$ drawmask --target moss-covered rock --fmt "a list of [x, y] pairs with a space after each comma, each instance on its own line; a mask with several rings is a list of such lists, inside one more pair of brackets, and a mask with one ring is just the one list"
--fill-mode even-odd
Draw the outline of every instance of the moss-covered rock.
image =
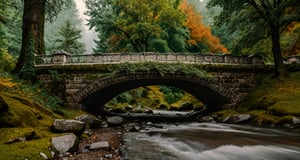
[[258, 77], [257, 85], [255, 89], [235, 108], [237, 112], [246, 113], [250, 113], [253, 117], [251, 122], [258, 125], [281, 125], [291, 121], [292, 117], [300, 117], [300, 72], [294, 72], [284, 79], [280, 81], [271, 78], [271, 75], [265, 75]]
[[256, 99], [258, 100], [254, 100], [255, 102], [251, 107], [251, 109], [264, 110], [268, 110], [269, 107], [277, 103], [279, 100], [273, 97], [269, 97], [263, 96], [263, 97]]
[[31, 107], [24, 104], [18, 100], [2, 95], [3, 100], [6, 102], [9, 107], [7, 108], [9, 108], [7, 112], [1, 114], [0, 121], [0, 127], [29, 127], [27, 126], [33, 127], [38, 125], [38, 120], [37, 115], [38, 111]]

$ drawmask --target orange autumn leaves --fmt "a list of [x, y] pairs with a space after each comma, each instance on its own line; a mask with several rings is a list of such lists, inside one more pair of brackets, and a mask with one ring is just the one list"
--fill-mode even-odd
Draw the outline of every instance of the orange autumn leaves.
[[187, 17], [186, 24], [186, 25], [190, 31], [190, 38], [188, 41], [189, 44], [197, 46], [200, 43], [205, 44], [209, 47], [209, 51], [213, 53], [220, 53], [218, 52], [224, 53], [228, 53], [228, 51], [226, 47], [220, 43], [220, 40], [212, 34], [210, 28], [206, 26], [202, 23], [202, 17], [195, 9], [194, 5], [188, 3], [187, 0], [184, 0], [180, 5], [180, 9], [182, 9], [185, 13]]

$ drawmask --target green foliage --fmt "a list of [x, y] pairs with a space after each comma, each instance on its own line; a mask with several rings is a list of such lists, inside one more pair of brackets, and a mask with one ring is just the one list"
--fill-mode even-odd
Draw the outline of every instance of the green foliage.
[[171, 104], [181, 99], [184, 93], [183, 91], [175, 87], [165, 86], [166, 85], [161, 85], [160, 87], [160, 91], [164, 93], [164, 97], [166, 102], [169, 104]]
[[3, 48], [0, 48], [0, 70], [1, 72], [5, 71], [7, 72], [11, 71], [14, 67], [15, 62], [15, 58], [10, 54], [8, 53], [7, 49]]
[[125, 93], [122, 93], [119, 95], [115, 97], [116, 102], [119, 103], [128, 103], [132, 100], [132, 96], [127, 92], [123, 92]]
[[141, 72], [149, 72], [154, 71], [158, 72], [161, 76], [163, 76], [168, 73], [172, 74], [177, 73], [179, 73], [192, 76], [193, 75], [206, 79], [212, 79], [202, 67], [201, 65], [197, 66], [198, 65], [193, 65], [178, 63], [174, 64], [170, 64], [154, 62], [145, 62], [143, 63], [122, 63], [117, 65], [111, 66], [108, 68], [112, 74], [108, 76], [114, 76], [115, 74], [124, 73], [132, 73], [130, 74]]
[[166, 40], [160, 39], [155, 39], [151, 41], [150, 40], [151, 46], [156, 46], [152, 49], [149, 50], [155, 50], [160, 53], [164, 53], [169, 52], [171, 51], [168, 45], [168, 42]]
[[8, 52], [16, 56], [20, 49], [21, 43], [22, 31], [22, 24], [21, 26], [22, 18], [22, 2], [20, 1], [9, 1], [5, 0], [0, 2], [0, 48], [4, 48], [8, 50]]
[[63, 10], [59, 12], [60, 13], [56, 15], [56, 18], [51, 21], [50, 20], [46, 21], [45, 28], [45, 38], [46, 48], [47, 54], [49, 54], [57, 52], [57, 51], [62, 49], [70, 53], [75, 54], [83, 54], [85, 51], [84, 45], [79, 41], [81, 38], [80, 32], [82, 29], [82, 25], [81, 27], [82, 22], [80, 18], [79, 17], [78, 12], [76, 8], [75, 1], [71, 0], [69, 4], [65, 4], [61, 6]]
[[[202, 109], [203, 105], [202, 102], [192, 95], [184, 91], [174, 87], [170, 86], [162, 86], [157, 85], [153, 86], [145, 86], [133, 89], [122, 93], [111, 100], [106, 104], [106, 107], [114, 109], [118, 108], [127, 111], [133, 112], [137, 112], [156, 109], [163, 109], [167, 110], [169, 109], [176, 110], [180, 110], [186, 107], [196, 110]], [[131, 104], [132, 108], [127, 106]]]
[[55, 70], [48, 70], [49, 73], [52, 81], [56, 82], [54, 83], [58, 83], [62, 82], [63, 78], [62, 79], [62, 75], [61, 75]]
[[[223, 32], [230, 38], [231, 42], [223, 44], [230, 44], [229, 48], [232, 50], [233, 54], [239, 55], [240, 54], [251, 54], [260, 55], [264, 57], [270, 61], [270, 53], [272, 53], [270, 47], [272, 42], [268, 39], [271, 34], [271, 28], [272, 24], [278, 24], [279, 28], [282, 30], [291, 23], [297, 20], [300, 15], [300, 5], [299, 1], [288, 0], [286, 1], [263, 1], [237, 0], [233, 1], [225, 0], [211, 0], [208, 4], [208, 8], [215, 7], [221, 7], [222, 9], [221, 13], [217, 16], [215, 24], [219, 27], [225, 27], [227, 31]], [[221, 35], [220, 31], [217, 35]], [[221, 36], [221, 38], [225, 36]]]
[[86, 2], [88, 9], [87, 13], [91, 18], [88, 24], [92, 27], [95, 27], [99, 35], [99, 40], [95, 42], [98, 44], [95, 52], [109, 52], [132, 51], [153, 51], [166, 52], [171, 51], [176, 52], [181, 51], [185, 51], [185, 41], [188, 37], [188, 29], [184, 26], [185, 16], [182, 11], [178, 9], [179, 1], [152, 1], [144, 0], [140, 1], [130, 0], [117, 0], [113, 1], [95, 0], [87, 0]]
[[68, 6], [74, 2], [73, 0], [46, 0], [46, 14], [47, 20], [52, 22], [56, 17], [57, 19], [57, 15], [63, 11], [63, 10], [67, 8], [67, 6]]

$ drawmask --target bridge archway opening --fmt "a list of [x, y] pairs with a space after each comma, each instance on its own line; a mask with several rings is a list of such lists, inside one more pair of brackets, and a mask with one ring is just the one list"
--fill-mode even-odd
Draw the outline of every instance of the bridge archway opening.
[[[193, 95], [201, 101], [206, 106], [207, 110], [212, 111], [219, 110], [224, 104], [231, 103], [232, 99], [219, 91], [224, 91], [224, 88], [215, 83], [212, 83], [206, 80], [194, 81], [191, 79], [185, 79], [167, 78], [168, 76], [164, 78], [161, 77], [155, 78], [155, 76], [151, 78], [147, 77], [140, 79], [126, 79], [121, 76], [119, 77], [114, 77], [107, 80], [101, 80], [97, 81], [84, 89], [80, 92], [87, 93], [89, 94], [85, 95], [78, 95], [81, 99], [80, 102], [87, 111], [96, 114], [100, 113], [104, 110], [104, 105], [116, 96], [126, 91], [143, 86], [158, 85], [174, 86], [175, 87], [184, 90], [189, 93]], [[100, 82], [105, 81], [107, 85], [98, 85], [101, 84], [105, 84]], [[218, 91], [216, 86], [222, 88]]]
[[193, 95], [184, 90], [180, 89], [176, 87], [163, 85], [152, 85], [150, 86], [144, 86], [129, 90], [122, 93], [118, 95], [109, 101], [105, 106], [105, 110], [116, 112], [126, 112], [141, 113], [149, 111], [157, 110], [180, 111], [190, 112], [195, 111], [199, 111], [204, 109], [204, 104], [197, 98]]

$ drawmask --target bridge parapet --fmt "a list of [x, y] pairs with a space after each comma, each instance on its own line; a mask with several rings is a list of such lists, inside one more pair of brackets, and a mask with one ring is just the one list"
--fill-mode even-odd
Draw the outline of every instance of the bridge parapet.
[[284, 62], [287, 64], [300, 64], [300, 55], [291, 55], [293, 56], [286, 57]]
[[173, 53], [150, 53], [146, 52], [142, 53], [120, 53], [92, 54], [72, 55], [67, 53], [63, 51], [61, 51], [52, 55], [36, 56], [36, 65], [62, 64], [109, 64], [129, 62], [154, 62], [177, 63], [187, 63], [210, 64], [218, 64], [241, 65], [263, 65], [263, 60], [257, 57], [239, 56], [224, 55], [204, 54], [195, 54]]

